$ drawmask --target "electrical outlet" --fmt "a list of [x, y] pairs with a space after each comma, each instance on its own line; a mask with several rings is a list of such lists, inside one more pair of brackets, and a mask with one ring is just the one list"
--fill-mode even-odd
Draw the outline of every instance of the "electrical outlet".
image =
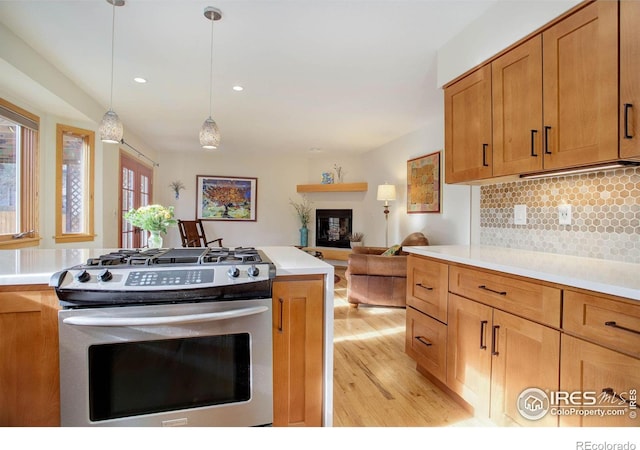
[[571, 223], [572, 218], [571, 209], [571, 205], [568, 204], [558, 205], [558, 214], [559, 224], [562, 225], [570, 225]]
[[517, 225], [525, 225], [527, 220], [527, 209], [526, 205], [515, 205], [514, 208], [514, 224]]

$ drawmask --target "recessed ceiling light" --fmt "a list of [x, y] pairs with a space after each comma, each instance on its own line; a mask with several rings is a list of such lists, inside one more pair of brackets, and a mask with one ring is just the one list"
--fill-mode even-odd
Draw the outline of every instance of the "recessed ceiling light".
[[234, 85], [232, 89], [235, 91], [243, 91], [244, 88], [243, 87], [239, 85]]
[[135, 76], [134, 81], [141, 84], [147, 83], [147, 80], [144, 78], [140, 77], [136, 77]]
[[321, 148], [317, 147], [313, 147], [308, 150], [313, 153], [317, 153], [321, 152]]

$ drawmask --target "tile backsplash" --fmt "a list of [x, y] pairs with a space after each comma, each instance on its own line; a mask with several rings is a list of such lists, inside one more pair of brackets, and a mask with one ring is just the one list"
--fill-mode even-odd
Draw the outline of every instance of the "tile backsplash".
[[[482, 186], [480, 205], [480, 240], [481, 244], [629, 262], [640, 263], [640, 168], [625, 168], [602, 172], [526, 180]], [[559, 225], [558, 205], [571, 204], [571, 225]], [[525, 225], [514, 225], [514, 205], [527, 205], [527, 220]]]

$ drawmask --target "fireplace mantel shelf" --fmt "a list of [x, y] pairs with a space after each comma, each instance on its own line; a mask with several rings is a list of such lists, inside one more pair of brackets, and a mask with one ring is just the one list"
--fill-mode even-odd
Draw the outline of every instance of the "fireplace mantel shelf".
[[368, 182], [360, 182], [358, 183], [343, 183], [321, 184], [315, 184], [297, 185], [297, 192], [301, 193], [322, 192], [363, 192], [368, 190]]

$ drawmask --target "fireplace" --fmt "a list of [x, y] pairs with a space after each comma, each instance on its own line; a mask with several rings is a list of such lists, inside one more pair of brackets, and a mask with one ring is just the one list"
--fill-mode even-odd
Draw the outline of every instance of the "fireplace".
[[325, 247], [350, 248], [349, 236], [352, 231], [352, 209], [316, 209], [316, 246]]

